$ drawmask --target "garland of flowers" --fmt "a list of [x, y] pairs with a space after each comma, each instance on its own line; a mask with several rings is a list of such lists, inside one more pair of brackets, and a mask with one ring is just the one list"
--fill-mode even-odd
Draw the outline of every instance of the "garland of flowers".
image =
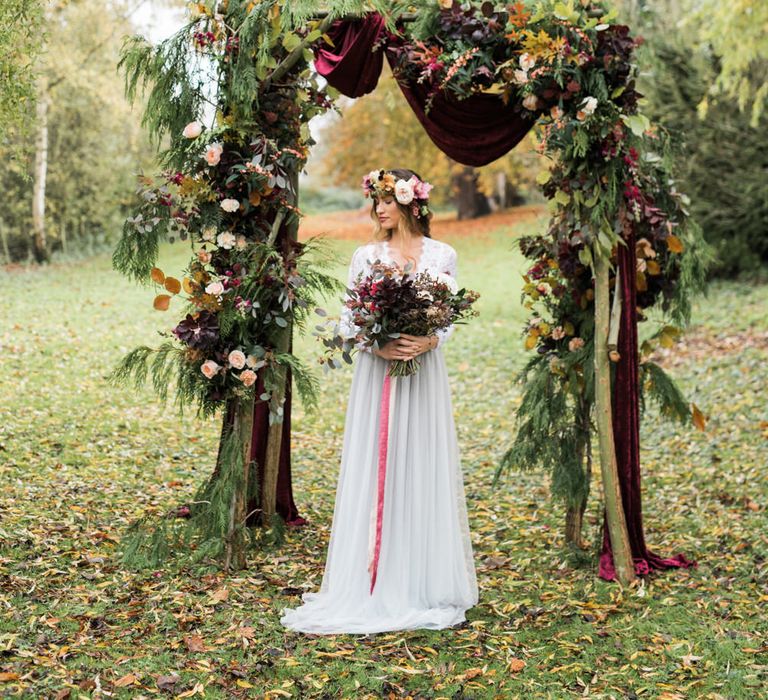
[[672, 381], [647, 358], [656, 343], [670, 344], [678, 329], [670, 323], [687, 323], [690, 311], [689, 296], [703, 287], [706, 252], [698, 227], [688, 218], [686, 197], [675, 188], [666, 136], [639, 112], [632, 51], [640, 42], [631, 37], [627, 27], [611, 24], [616, 15], [601, 3], [545, 0], [531, 9], [520, 1], [499, 11], [490, 3], [445, 2], [422, 16], [411, 37], [400, 48], [395, 74], [403, 79], [429, 84], [432, 96], [443, 90], [460, 99], [476, 93], [498, 94], [505, 103], [514, 103], [525, 117], [538, 121], [539, 149], [552, 163], [538, 181], [553, 213], [547, 235], [521, 238], [520, 249], [532, 263], [524, 279], [523, 302], [532, 314], [524, 331], [524, 347], [537, 353], [522, 373], [525, 394], [517, 413], [518, 431], [514, 443], [501, 460], [496, 479], [509, 467], [550, 469], [553, 494], [582, 509], [589, 489], [590, 412], [594, 399], [593, 343], [594, 327], [593, 249], [615, 261], [615, 251], [628, 225], [636, 229], [637, 303], [643, 312], [657, 306], [665, 317], [658, 332], [642, 345], [641, 384], [660, 404], [663, 414], [701, 425], [703, 419], [696, 406], [689, 406]]

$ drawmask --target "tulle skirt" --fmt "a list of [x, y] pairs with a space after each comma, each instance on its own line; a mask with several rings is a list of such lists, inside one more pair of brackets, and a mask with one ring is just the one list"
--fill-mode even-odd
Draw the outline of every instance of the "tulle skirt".
[[303, 604], [294, 609], [283, 608], [280, 621], [288, 629], [317, 634], [355, 633], [360, 634], [419, 628], [438, 629], [453, 626], [465, 620], [465, 611], [478, 603], [478, 591], [468, 522], [464, 487], [445, 363], [441, 348], [421, 355], [421, 367], [414, 376], [391, 378], [386, 470], [377, 576], [371, 593], [371, 569], [377, 520], [380, 407], [387, 362], [369, 352], [360, 352], [356, 360], [345, 424], [344, 442], [328, 551], [320, 591], [303, 593]]

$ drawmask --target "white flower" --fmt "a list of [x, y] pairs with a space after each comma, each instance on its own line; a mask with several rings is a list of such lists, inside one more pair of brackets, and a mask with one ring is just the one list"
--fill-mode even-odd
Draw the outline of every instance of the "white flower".
[[246, 359], [246, 363], [247, 367], [255, 370], [260, 368], [266, 365], [266, 361], [260, 359], [254, 355], [249, 355]]
[[378, 181], [381, 170], [372, 170], [368, 175], [368, 177], [371, 182], [371, 183], [375, 183]]
[[220, 205], [223, 210], [227, 212], [234, 212], [238, 210], [240, 206], [239, 200], [228, 198], [221, 201]]
[[236, 241], [236, 246], [238, 250], [242, 250], [246, 248], [248, 244], [246, 237], [243, 235], [238, 235]]
[[209, 379], [211, 379], [218, 373], [221, 368], [222, 367], [212, 360], [206, 360], [201, 366], [201, 370], [204, 375]]
[[413, 201], [414, 197], [414, 185], [411, 181], [407, 181], [400, 179], [395, 183], [395, 198], [400, 204], [407, 205]]
[[216, 240], [218, 247], [228, 250], [232, 249], [236, 244], [236, 237], [233, 233], [229, 232], [223, 232], [218, 235]]
[[598, 103], [597, 98], [589, 96], [584, 99], [581, 104], [581, 110], [588, 116], [594, 113], [597, 107]]
[[535, 66], [535, 59], [527, 53], [522, 53], [519, 58], [519, 64], [522, 70], [526, 72]]
[[228, 356], [228, 360], [231, 366], [237, 369], [241, 369], [245, 366], [246, 362], [246, 356], [242, 351], [238, 350], [232, 350]]
[[209, 145], [205, 153], [205, 159], [209, 166], [213, 166], [217, 165], [220, 161], [223, 151], [223, 145], [220, 143], [214, 143]]
[[444, 284], [448, 287], [452, 294], [456, 294], [458, 291], [458, 284], [455, 278], [450, 275], [446, 273], [438, 273], [436, 276], [437, 281]]
[[184, 137], [191, 139], [197, 138], [202, 132], [202, 125], [199, 121], [194, 121], [187, 124], [184, 129], [182, 133]]
[[514, 83], [522, 85], [528, 82], [529, 78], [527, 71], [523, 70], [514, 70]]
[[215, 281], [208, 284], [205, 289], [205, 293], [215, 296], [221, 296], [224, 292], [224, 285], [219, 281]]
[[216, 228], [213, 226], [208, 226], [203, 229], [202, 234], [202, 240], [209, 242], [213, 242], [215, 238], [216, 234]]

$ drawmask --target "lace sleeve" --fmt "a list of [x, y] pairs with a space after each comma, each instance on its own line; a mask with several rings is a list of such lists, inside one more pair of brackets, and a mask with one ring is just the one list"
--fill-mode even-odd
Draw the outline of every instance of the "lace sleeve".
[[[365, 247], [363, 246], [356, 249], [353, 254], [349, 269], [347, 281], [347, 289], [352, 288], [355, 284], [359, 275], [365, 270], [366, 254]], [[339, 325], [340, 333], [346, 338], [352, 337], [358, 332], [358, 327], [353, 323], [351, 310], [344, 304], [340, 314]], [[359, 350], [372, 351], [361, 342], [355, 344]], [[345, 300], [349, 297], [345, 294]]]
[[[455, 250], [451, 247], [448, 252], [447, 258], [440, 271], [445, 273], [457, 280], [457, 255]], [[453, 333], [455, 329], [454, 323], [449, 326], [448, 328], [437, 330], [435, 334], [438, 338], [438, 342], [437, 347], [441, 347]]]

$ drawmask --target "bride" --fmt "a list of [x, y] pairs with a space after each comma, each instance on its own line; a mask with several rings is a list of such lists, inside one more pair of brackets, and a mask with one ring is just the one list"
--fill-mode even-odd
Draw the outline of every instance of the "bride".
[[[363, 348], [358, 353], [347, 410], [342, 453], [329, 546], [320, 591], [303, 593], [301, 607], [282, 610], [281, 623], [289, 629], [314, 634], [356, 633], [361, 634], [419, 628], [442, 629], [465, 621], [465, 611], [479, 601], [466, 507], [464, 487], [442, 346], [453, 331], [451, 327], [431, 337], [404, 335], [375, 350]], [[375, 170], [364, 179], [364, 188], [373, 201], [371, 216], [375, 223], [374, 240], [354, 251], [349, 272], [348, 287], [370, 272], [370, 264], [377, 260], [412, 271], [456, 275], [456, 252], [451, 246], [430, 238], [428, 197], [431, 187], [410, 170]], [[385, 381], [389, 360], [420, 358], [418, 373]], [[342, 333], [355, 334], [347, 308], [342, 311]]]

